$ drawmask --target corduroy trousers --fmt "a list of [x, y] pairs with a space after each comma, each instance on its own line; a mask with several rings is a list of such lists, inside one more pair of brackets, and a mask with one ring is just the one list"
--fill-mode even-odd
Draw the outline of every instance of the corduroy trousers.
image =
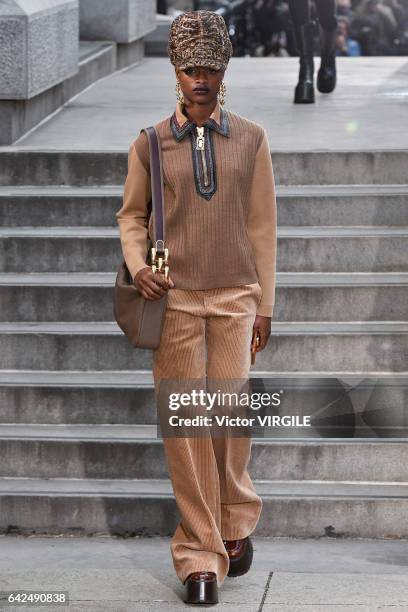
[[[171, 540], [171, 552], [176, 573], [183, 583], [191, 572], [212, 571], [216, 573], [219, 587], [223, 582], [229, 569], [229, 558], [222, 540], [243, 539], [255, 530], [262, 508], [262, 500], [256, 492], [247, 469], [251, 451], [251, 437], [194, 436], [190, 437], [163, 436], [166, 460], [175, 498], [181, 519]], [[157, 400], [161, 382], [169, 380], [214, 379], [248, 379], [250, 366], [250, 347], [257, 306], [261, 300], [262, 290], [258, 282], [236, 286], [201, 290], [169, 289], [167, 305], [160, 346], [153, 351], [153, 372]]]

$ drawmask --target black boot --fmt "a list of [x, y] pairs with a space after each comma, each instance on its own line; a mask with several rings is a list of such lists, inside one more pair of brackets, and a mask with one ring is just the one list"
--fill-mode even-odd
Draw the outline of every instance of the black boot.
[[329, 93], [333, 91], [336, 85], [336, 65], [335, 61], [336, 55], [336, 50], [337, 28], [332, 31], [325, 30], [319, 25], [320, 36], [321, 62], [317, 78], [317, 88], [322, 93]]
[[295, 89], [294, 103], [314, 103], [314, 86], [313, 82], [314, 68], [313, 49], [314, 51], [314, 40], [313, 36], [314, 28], [314, 21], [303, 25], [295, 25], [294, 29], [296, 44], [299, 52], [299, 62], [300, 66], [298, 83]]

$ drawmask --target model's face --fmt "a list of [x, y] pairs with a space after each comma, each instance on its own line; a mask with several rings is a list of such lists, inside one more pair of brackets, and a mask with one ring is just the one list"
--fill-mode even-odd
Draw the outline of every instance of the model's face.
[[[208, 67], [197, 66], [176, 70], [176, 74], [179, 81], [185, 99], [192, 102], [203, 102], [207, 103], [213, 100], [217, 96], [222, 80], [224, 76], [225, 70], [218, 70]], [[203, 92], [198, 91], [197, 88], [204, 88]]]

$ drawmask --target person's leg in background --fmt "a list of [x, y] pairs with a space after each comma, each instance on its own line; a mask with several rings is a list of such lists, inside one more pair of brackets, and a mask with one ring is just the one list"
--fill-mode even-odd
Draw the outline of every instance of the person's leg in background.
[[315, 4], [320, 24], [325, 30], [329, 31], [333, 31], [337, 27], [336, 6], [336, 0], [315, 0]]
[[[315, 103], [313, 82], [314, 74], [314, 23], [311, 19], [310, 0], [289, 0], [290, 13], [294, 29], [295, 39], [299, 54], [299, 78], [295, 90], [294, 103]], [[337, 28], [336, 5], [335, 0], [314, 0], [319, 20], [319, 30], [321, 62], [317, 79], [318, 90], [322, 93], [330, 93], [336, 87], [336, 76], [335, 49]]]
[[[219, 587], [222, 583], [229, 569], [229, 558], [220, 535], [221, 525], [220, 492], [217, 465], [210, 436], [180, 437], [172, 436], [166, 437], [162, 434], [168, 469], [181, 519], [171, 540], [171, 552], [176, 573], [183, 583], [192, 572], [206, 571], [216, 573]], [[173, 381], [180, 378], [179, 392], [189, 392], [193, 386], [197, 390], [196, 380], [205, 390], [205, 314], [204, 291], [193, 290], [169, 289], [165, 319], [159, 348], [153, 351], [153, 373], [159, 417], [166, 418], [169, 413], [166, 395], [166, 379]]]
[[336, 49], [337, 29], [338, 25], [336, 13], [336, 0], [315, 0], [316, 7], [319, 20], [319, 27], [320, 49], [321, 62], [317, 77], [317, 88], [322, 93], [331, 93], [335, 88], [337, 79], [336, 68]]
[[291, 16], [293, 23], [296, 23], [302, 25], [306, 24], [310, 22], [310, 0], [289, 0], [289, 7]]
[[299, 55], [299, 73], [298, 82], [295, 88], [294, 103], [314, 103], [315, 99], [314, 94], [314, 86], [313, 82], [314, 74], [314, 61], [313, 57], [314, 49], [314, 40], [313, 36], [314, 30], [314, 25], [311, 19], [309, 0], [289, 0], [289, 6], [296, 44]]
[[[249, 392], [250, 347], [257, 306], [260, 302], [262, 290], [258, 283], [236, 287], [217, 289], [207, 293], [207, 387], [209, 391], [216, 392], [218, 388], [227, 392]], [[251, 451], [251, 435], [237, 437], [233, 435], [221, 437], [214, 430], [213, 443], [218, 469], [221, 500], [221, 535], [223, 540], [232, 541], [244, 539], [253, 532], [258, 522], [262, 508], [262, 501], [256, 492], [247, 469]], [[229, 413], [227, 405], [224, 413]], [[223, 413], [222, 405], [218, 412]]]

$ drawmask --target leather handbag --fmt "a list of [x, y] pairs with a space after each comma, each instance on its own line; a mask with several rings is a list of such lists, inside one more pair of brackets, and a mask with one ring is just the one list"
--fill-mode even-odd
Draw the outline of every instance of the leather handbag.
[[[118, 325], [135, 348], [143, 348], [156, 349], [159, 345], [164, 321], [168, 295], [167, 291], [160, 299], [148, 300], [143, 296], [135, 285], [124, 258], [117, 272], [114, 290], [114, 316]], [[145, 227], [149, 226], [150, 215], [153, 215], [153, 238], [148, 234], [146, 259], [146, 265], [151, 265], [153, 270], [163, 271], [164, 267], [168, 265], [168, 250], [164, 244], [165, 234], [164, 211], [162, 154], [160, 144], [160, 138], [154, 126], [141, 129], [146, 132], [148, 138], [150, 155], [151, 198], [147, 205], [148, 215], [145, 222]]]

